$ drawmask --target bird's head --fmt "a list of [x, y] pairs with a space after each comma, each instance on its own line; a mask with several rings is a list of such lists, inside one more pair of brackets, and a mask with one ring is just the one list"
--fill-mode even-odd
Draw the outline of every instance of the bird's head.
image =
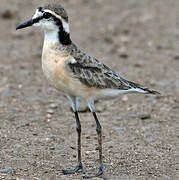
[[53, 38], [58, 38], [63, 44], [67, 44], [71, 42], [70, 37], [70, 32], [67, 13], [63, 7], [59, 4], [55, 3], [46, 3], [45, 5], [36, 9], [35, 13], [31, 19], [17, 26], [16, 30], [24, 28], [31, 26], [39, 27], [45, 32], [45, 36], [49, 36], [49, 37], [53, 36]]

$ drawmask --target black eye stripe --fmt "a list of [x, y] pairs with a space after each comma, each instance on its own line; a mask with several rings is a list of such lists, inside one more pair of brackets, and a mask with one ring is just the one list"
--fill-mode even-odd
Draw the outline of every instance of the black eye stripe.
[[39, 21], [43, 19], [43, 17], [38, 17], [34, 19], [33, 18], [34, 23], [38, 23]]
[[49, 19], [52, 15], [52, 14], [48, 12], [44, 12], [43, 15], [43, 16], [45, 19]]

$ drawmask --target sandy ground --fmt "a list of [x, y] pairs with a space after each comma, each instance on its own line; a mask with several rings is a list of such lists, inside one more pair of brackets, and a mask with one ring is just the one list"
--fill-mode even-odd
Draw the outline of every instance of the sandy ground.
[[[120, 71], [125, 78], [148, 86], [161, 92], [162, 96], [158, 97], [139, 95], [125, 95], [109, 101], [101, 101], [96, 104], [100, 121], [103, 127], [104, 166], [108, 179], [121, 180], [133, 179], [138, 180], [146, 179], [175, 180], [179, 179], [179, 69], [179, 1], [175, 0], [125, 0], [92, 0], [67, 0], [61, 2], [68, 11], [70, 17], [71, 31], [71, 36], [74, 42], [89, 54], [94, 56], [116, 70]], [[49, 85], [42, 73], [40, 59], [43, 40], [43, 34], [35, 28], [30, 28], [16, 32], [15, 28], [18, 24], [30, 18], [37, 7], [43, 3], [39, 0], [1, 0], [0, 7], [0, 179], [11, 180], [62, 180], [81, 179], [81, 173], [69, 176], [63, 176], [60, 170], [76, 166], [76, 141], [75, 120], [70, 108], [70, 104], [66, 97]], [[83, 108], [80, 117], [82, 124], [82, 145], [83, 163], [88, 174], [96, 173], [98, 165], [97, 142], [95, 128], [95, 123], [90, 113]]]

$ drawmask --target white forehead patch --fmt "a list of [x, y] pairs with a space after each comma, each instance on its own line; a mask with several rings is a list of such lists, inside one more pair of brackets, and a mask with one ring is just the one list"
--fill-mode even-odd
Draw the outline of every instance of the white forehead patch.
[[63, 19], [61, 19], [63, 18], [54, 12], [48, 9], [45, 9], [44, 12], [48, 12], [55, 16], [56, 17], [61, 20], [64, 30], [68, 33], [70, 33], [70, 31], [69, 24]]
[[32, 19], [37, 18], [41, 16], [43, 16], [43, 14], [40, 10], [39, 12], [39, 9], [37, 9], [33, 17], [34, 18]]

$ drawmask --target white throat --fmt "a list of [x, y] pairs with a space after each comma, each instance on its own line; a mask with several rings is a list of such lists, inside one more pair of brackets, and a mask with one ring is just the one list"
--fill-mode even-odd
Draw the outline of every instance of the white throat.
[[55, 29], [50, 31], [48, 30], [44, 30], [44, 37], [45, 35], [44, 40], [45, 42], [54, 43], [58, 43], [59, 41], [59, 37], [58, 39], [59, 33], [58, 35], [59, 31], [58, 29]]

